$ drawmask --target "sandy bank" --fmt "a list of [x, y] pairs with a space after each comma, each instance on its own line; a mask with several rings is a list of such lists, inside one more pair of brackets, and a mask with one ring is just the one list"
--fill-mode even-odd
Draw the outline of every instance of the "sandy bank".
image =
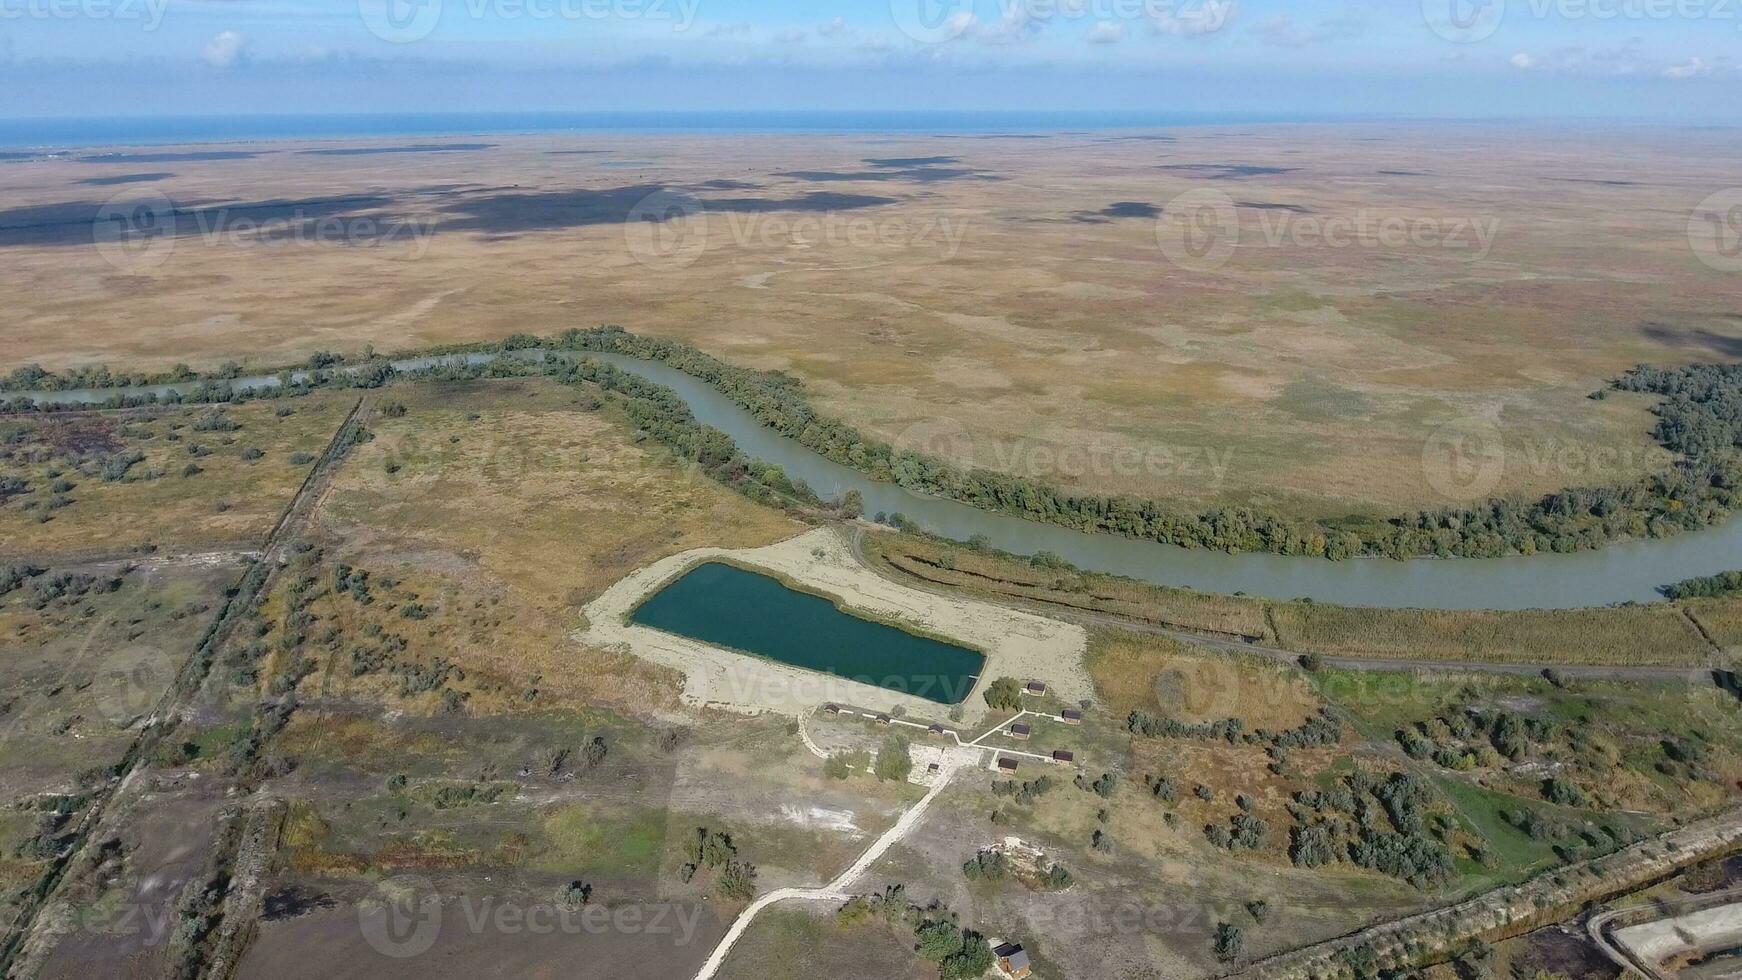
[[700, 562], [723, 559], [783, 576], [802, 587], [835, 598], [848, 610], [957, 641], [985, 652], [988, 664], [963, 706], [965, 721], [976, 721], [987, 709], [980, 692], [990, 681], [1004, 675], [1045, 680], [1059, 696], [1069, 701], [1092, 697], [1092, 686], [1082, 663], [1088, 637], [1082, 627], [965, 598], [937, 596], [889, 582], [855, 561], [840, 531], [824, 527], [770, 546], [753, 549], [699, 549], [666, 558], [636, 571], [617, 582], [583, 610], [587, 625], [575, 633], [577, 641], [596, 647], [624, 649], [647, 660], [685, 672], [683, 699], [690, 704], [751, 713], [771, 711], [794, 716], [820, 703], [835, 700], [885, 712], [901, 706], [911, 715], [942, 720], [949, 707], [925, 699], [737, 653], [630, 623], [627, 618], [641, 601]]

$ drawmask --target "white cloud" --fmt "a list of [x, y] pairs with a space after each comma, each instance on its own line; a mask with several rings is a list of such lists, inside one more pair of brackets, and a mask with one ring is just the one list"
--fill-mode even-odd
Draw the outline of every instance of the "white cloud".
[[246, 59], [248, 39], [237, 31], [225, 30], [212, 37], [204, 46], [201, 57], [211, 67], [219, 69], [230, 69]]
[[1125, 35], [1125, 29], [1123, 25], [1108, 21], [1100, 21], [1088, 32], [1087, 41], [1092, 44], [1113, 44], [1122, 40]]
[[773, 36], [776, 43], [787, 44], [794, 44], [803, 42], [808, 36], [806, 30], [795, 28], [783, 29]]
[[839, 16], [817, 27], [817, 34], [822, 37], [834, 37], [844, 35], [849, 35], [853, 32], [847, 25], [844, 17]]
[[1685, 79], [1709, 75], [1712, 71], [1712, 67], [1699, 57], [1694, 57], [1689, 61], [1683, 64], [1670, 66], [1664, 69], [1662, 73], [1663, 77], [1670, 79]]
[[1528, 53], [1524, 52], [1519, 52], [1510, 58], [1510, 63], [1514, 68], [1527, 71], [1536, 67], [1537, 63], [1535, 57]]
[[858, 43], [859, 49], [869, 52], [878, 53], [888, 52], [893, 49], [894, 44], [893, 40], [889, 35], [882, 33], [869, 34]]
[[718, 24], [713, 26], [705, 32], [705, 37], [716, 38], [724, 38], [747, 37], [752, 33], [753, 29], [751, 24], [743, 22], [738, 23]]

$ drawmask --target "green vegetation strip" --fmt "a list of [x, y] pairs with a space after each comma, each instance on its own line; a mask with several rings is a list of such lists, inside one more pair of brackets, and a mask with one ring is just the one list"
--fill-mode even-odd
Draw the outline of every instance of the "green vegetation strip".
[[[1304, 521], [1244, 508], [1220, 508], [1200, 514], [1180, 513], [1163, 502], [1115, 496], [1070, 494], [1037, 481], [978, 469], [967, 470], [932, 456], [893, 447], [816, 411], [794, 377], [736, 367], [681, 342], [635, 335], [616, 327], [566, 331], [553, 339], [519, 335], [497, 343], [440, 349], [436, 354], [555, 350], [614, 353], [658, 361], [709, 383], [770, 428], [831, 460], [902, 488], [1042, 523], [1186, 546], [1333, 558], [1447, 556], [1479, 557], [1592, 550], [1611, 540], [1668, 536], [1723, 522], [1742, 499], [1742, 365], [1700, 365], [1677, 369], [1636, 368], [1606, 388], [1661, 397], [1656, 439], [1681, 457], [1672, 468], [1629, 485], [1570, 489], [1532, 501], [1501, 499], [1473, 508], [1414, 513], [1387, 520]], [[679, 398], [656, 385], [628, 383], [595, 366], [558, 366], [552, 372], [602, 382], [639, 400], [653, 435], [719, 476], [724, 470], [746, 485], [761, 488], [770, 469], [743, 458], [729, 436], [696, 422]], [[282, 389], [323, 385], [376, 386], [394, 375], [385, 361], [367, 361], [353, 369], [333, 370], [343, 359], [324, 353], [310, 363], [311, 376], [294, 383], [289, 371], [281, 372]], [[13, 372], [10, 384], [50, 391], [94, 380], [90, 370], [67, 378], [32, 367]], [[240, 395], [226, 379], [202, 379], [192, 398], [228, 399]], [[0, 404], [0, 410], [30, 410], [35, 403], [26, 397]]]

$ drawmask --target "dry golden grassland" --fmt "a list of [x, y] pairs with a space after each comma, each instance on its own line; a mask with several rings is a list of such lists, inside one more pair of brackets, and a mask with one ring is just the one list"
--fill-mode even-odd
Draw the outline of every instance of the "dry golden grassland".
[[1698, 600], [1687, 604], [1689, 611], [1720, 647], [1724, 648], [1727, 661], [1733, 667], [1742, 665], [1742, 598]]
[[1096, 690], [1108, 713], [1122, 719], [1135, 709], [1192, 723], [1215, 721], [1232, 717], [1243, 719], [1249, 728], [1280, 730], [1295, 728], [1316, 714], [1323, 704], [1299, 670], [1266, 659], [1209, 652], [1166, 637], [1098, 630], [1092, 633], [1087, 659]]
[[1546, 663], [1648, 666], [1693, 666], [1709, 662], [1710, 648], [1673, 605], [1661, 604], [1578, 610], [1505, 612], [1362, 609], [1303, 603], [1284, 603], [1271, 607], [1281, 644], [1288, 649], [1343, 657], [1397, 660]]
[[[1732, 183], [1735, 133], [1566, 132], [1451, 126], [1178, 128], [1153, 141], [1075, 134], [1018, 140], [932, 136], [492, 136], [491, 147], [458, 152], [316, 157], [291, 144], [236, 145], [251, 158], [180, 163], [136, 190], [256, 220], [365, 219], [414, 232], [333, 243], [295, 234], [203, 233], [191, 222], [159, 263], [115, 266], [80, 236], [100, 198], [79, 180], [130, 173], [136, 166], [55, 158], [11, 163], [0, 174], [0, 281], [12, 303], [0, 339], [12, 362], [211, 367], [228, 358], [275, 365], [321, 350], [399, 349], [614, 322], [640, 333], [678, 337], [740, 365], [787, 370], [806, 381], [822, 408], [886, 439], [1077, 489], [1136, 494], [1198, 507], [1235, 503], [1316, 516], [1388, 514], [1461, 502], [1491, 489], [1435, 486], [1423, 470], [1424, 447], [1449, 423], [1491, 422], [1507, 450], [1495, 490], [1534, 493], [1574, 484], [1617, 483], [1662, 464], [1643, 398], [1585, 399], [1605, 379], [1633, 365], [1736, 357], [1741, 283], [1700, 263], [1687, 243], [1688, 216], [1703, 197]], [[1158, 247], [1154, 217], [1122, 217], [1196, 189], [1225, 193], [1238, 207], [1241, 247], [1223, 268], [1176, 267]], [[630, 248], [633, 206], [659, 188], [696, 197], [708, 211], [693, 261], [648, 265]], [[1326, 244], [1313, 224], [1363, 219], [1429, 223], [1436, 245]], [[898, 157], [945, 157], [933, 167], [887, 164]], [[305, 200], [300, 209], [249, 205]]]
[[776, 511], [763, 508], [674, 462], [652, 443], [642, 443], [589, 393], [537, 378], [393, 387], [378, 401], [405, 405], [405, 415], [391, 419], [378, 406], [370, 426], [377, 438], [354, 450], [337, 476], [321, 517], [330, 557], [391, 575], [444, 608], [466, 612], [473, 635], [430, 636], [465, 667], [519, 679], [540, 675], [551, 694], [580, 694], [619, 705], [668, 703], [676, 691], [673, 679], [629, 655], [579, 649], [568, 640], [580, 607], [626, 573], [665, 556], [699, 547], [756, 547], [797, 534], [804, 526]]
[[[0, 475], [26, 480], [31, 492], [0, 500], [0, 553], [15, 555], [127, 551], [152, 546], [166, 553], [225, 547], [258, 547], [288, 504], [356, 399], [345, 392], [318, 392], [302, 398], [252, 402], [218, 408], [199, 406], [159, 410], [0, 418], [0, 442], [7, 442], [0, 458]], [[103, 478], [104, 461], [131, 453], [144, 455], [117, 480]], [[216, 413], [237, 428], [202, 431], [196, 427]]]

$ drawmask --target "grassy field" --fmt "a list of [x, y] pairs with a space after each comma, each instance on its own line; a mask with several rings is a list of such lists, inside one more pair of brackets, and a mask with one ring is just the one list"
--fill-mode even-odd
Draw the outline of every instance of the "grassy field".
[[[200, 234], [192, 221], [160, 265], [116, 268], [97, 249], [27, 231], [0, 237], [11, 316], [0, 334], [6, 349], [53, 367], [100, 360], [150, 367], [299, 361], [318, 349], [401, 349], [603, 322], [686, 340], [742, 365], [788, 371], [806, 382], [825, 409], [888, 441], [933, 447], [957, 460], [1081, 489], [1173, 500], [1195, 510], [1228, 503], [1317, 516], [1402, 513], [1486, 496], [1624, 481], [1661, 463], [1643, 399], [1586, 400], [1605, 379], [1635, 364], [1735, 357], [1737, 284], [1700, 263], [1686, 245], [1693, 188], [1727, 187], [1738, 145], [1731, 132], [1680, 133], [1672, 147], [1651, 138], [1483, 127], [1188, 127], [1138, 141], [1072, 133], [1018, 140], [918, 136], [501, 136], [464, 152], [309, 156], [277, 143], [243, 159], [183, 162], [138, 190], [180, 202], [223, 201], [233, 209], [288, 198], [360, 232], [338, 243], [285, 234]], [[1241, 247], [1224, 267], [1198, 269], [1172, 264], [1157, 244], [1157, 220], [1106, 214], [1117, 201], [1157, 208], [1191, 190], [1222, 192], [1239, 215]], [[0, 174], [0, 227], [27, 228], [60, 212], [88, 229], [92, 176], [125, 174], [127, 165], [61, 158], [17, 161]], [[659, 188], [697, 199], [707, 210], [704, 247], [683, 263], [644, 263], [623, 227], [636, 203]], [[1504, 456], [1491, 488], [1436, 482], [1423, 458], [1472, 425]], [[1436, 244], [1326, 243], [1310, 228], [1357, 221], [1427, 222]], [[890, 167], [890, 157], [942, 158], [938, 166]]]
[[726, 980], [808, 980], [819, 975], [863, 976], [889, 980], [925, 980], [936, 976], [936, 966], [911, 953], [911, 938], [879, 922], [844, 927], [836, 924], [833, 905], [821, 903], [814, 909], [776, 907], [759, 917], [728, 958], [718, 975]]
[[1735, 665], [1742, 662], [1742, 599], [1712, 599], [1691, 601], [1687, 606], [1693, 616], [1705, 629], [1719, 646], [1725, 649], [1728, 662]]
[[87, 794], [99, 786], [133, 743], [143, 719], [151, 712], [206, 629], [223, 592], [241, 573], [237, 563], [84, 573], [48, 570], [0, 597], [0, 935], [9, 930], [25, 890], [34, 887], [88, 805]]
[[152, 548], [169, 552], [230, 547], [258, 547], [333, 436], [356, 397], [343, 392], [319, 392], [303, 398], [255, 402], [220, 408], [192, 407], [146, 411], [0, 419], [0, 483], [10, 477], [29, 486], [28, 492], [0, 497], [0, 552], [10, 555], [49, 555], [83, 552], [121, 552]]
[[[1311, 675], [1314, 686], [1376, 743], [1396, 747], [1400, 730], [1418, 730], [1458, 756], [1474, 754], [1454, 771], [1432, 761], [1425, 763], [1449, 780], [1471, 780], [1490, 790], [1541, 803], [1543, 778], [1550, 775], [1578, 784], [1596, 811], [1682, 815], [1721, 806], [1732, 799], [1742, 770], [1734, 760], [1742, 749], [1742, 733], [1735, 724], [1735, 698], [1718, 688], [1669, 683], [1578, 680], [1557, 685], [1541, 678], [1441, 672], [1384, 676], [1326, 668]], [[1532, 738], [1524, 754], [1513, 760], [1489, 751], [1486, 737], [1454, 734], [1442, 722], [1470, 711], [1503, 712], [1552, 726], [1546, 738]]]
[[[1711, 647], [1672, 603], [1575, 610], [1502, 612], [1375, 609], [1302, 602], [1279, 602], [1158, 587], [1104, 575], [1046, 568], [1016, 557], [986, 553], [914, 535], [879, 532], [865, 535], [865, 553], [877, 566], [903, 576], [984, 595], [1020, 599], [1042, 612], [1048, 607], [1104, 612], [1189, 631], [1253, 636], [1292, 651], [1350, 658], [1400, 661], [1663, 666], [1704, 666], [1712, 660]], [[1742, 636], [1742, 599], [1709, 600], [1690, 606], [1722, 646], [1735, 645]]]
[[1251, 726], [1279, 730], [1297, 727], [1318, 712], [1321, 702], [1299, 671], [1264, 658], [1214, 654], [1169, 638], [1104, 630], [1092, 631], [1087, 662], [1099, 696], [1109, 715], [1122, 719], [1135, 709], [1196, 723], [1238, 716]]
[[804, 526], [775, 511], [763, 508], [679, 465], [651, 444], [636, 445], [632, 432], [587, 394], [539, 378], [396, 388], [387, 400], [405, 406], [403, 417], [374, 419], [375, 440], [357, 449], [336, 481], [321, 521], [335, 543], [334, 556], [406, 580], [448, 612], [466, 608], [467, 636], [430, 637], [463, 666], [521, 680], [537, 676], [549, 696], [577, 695], [627, 706], [666, 703], [675, 689], [673, 679], [629, 655], [580, 649], [567, 641], [580, 607], [625, 574], [660, 558], [701, 546], [755, 547], [797, 534]]
[[1270, 607], [1280, 643], [1288, 649], [1342, 657], [1396, 660], [1550, 663], [1655, 666], [1699, 665], [1708, 662], [1711, 650], [1672, 605], [1662, 604], [1580, 610], [1504, 612], [1360, 609], [1307, 603], [1283, 603]]

